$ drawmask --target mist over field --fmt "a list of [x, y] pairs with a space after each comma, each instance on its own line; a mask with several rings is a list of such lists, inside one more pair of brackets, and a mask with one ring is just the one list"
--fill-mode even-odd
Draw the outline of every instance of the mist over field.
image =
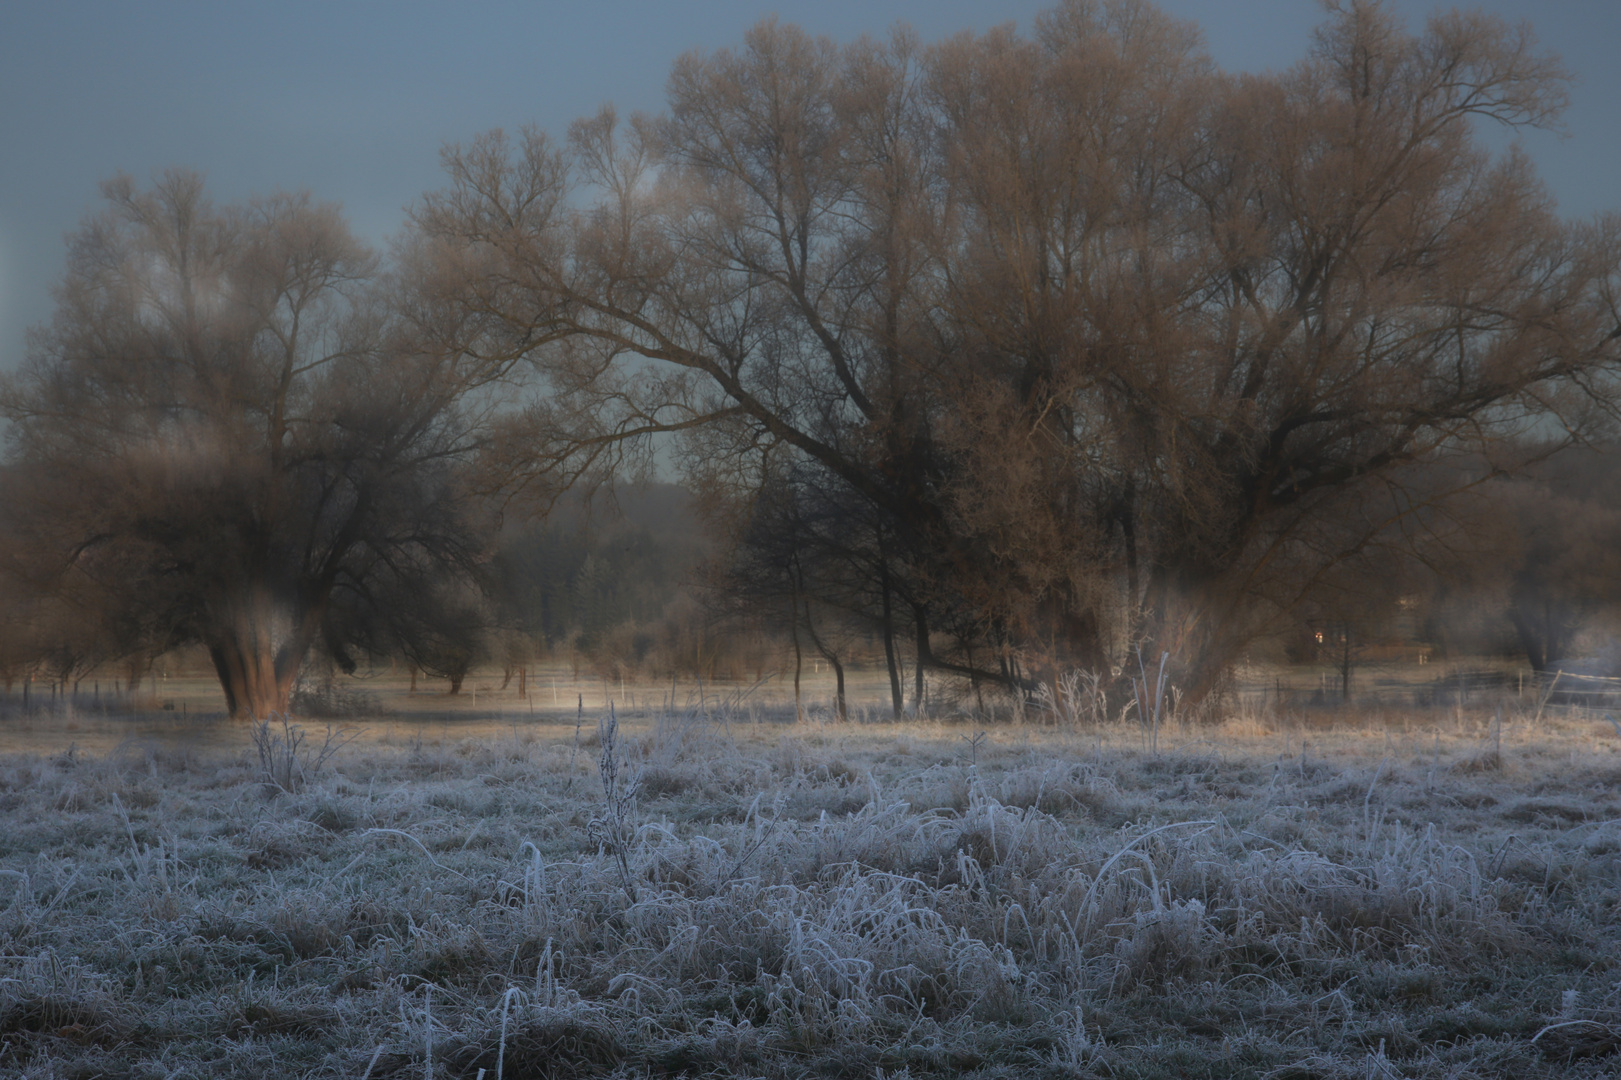
[[366, 243], [337, 204], [299, 190], [223, 199], [192, 169], [105, 177], [98, 206], [69, 237], [53, 312], [0, 383], [0, 810], [0, 1070], [22, 1076], [738, 1076], [1461, 1077], [1610, 1075], [1621, 1043], [1616, 897], [1621, 789], [1621, 216], [1564, 216], [1516, 133], [1559, 131], [1576, 75], [1524, 25], [1465, 9], [1410, 25], [1394, 2], [1327, 4], [1307, 51], [1262, 73], [1224, 71], [1197, 26], [1141, 1], [1066, 0], [1023, 27], [831, 40], [776, 18], [674, 61], [657, 114], [602, 107], [560, 128], [466, 131], [385, 249]]

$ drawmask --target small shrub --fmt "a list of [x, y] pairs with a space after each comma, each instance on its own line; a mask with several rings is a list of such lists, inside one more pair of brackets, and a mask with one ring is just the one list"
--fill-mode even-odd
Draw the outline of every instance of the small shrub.
[[299, 790], [316, 777], [322, 768], [345, 746], [358, 737], [358, 733], [347, 729], [336, 730], [328, 725], [323, 742], [319, 746], [307, 745], [307, 734], [301, 726], [293, 725], [285, 714], [273, 714], [270, 718], [257, 722], [250, 730], [250, 737], [257, 756], [262, 782], [279, 792], [290, 794]]

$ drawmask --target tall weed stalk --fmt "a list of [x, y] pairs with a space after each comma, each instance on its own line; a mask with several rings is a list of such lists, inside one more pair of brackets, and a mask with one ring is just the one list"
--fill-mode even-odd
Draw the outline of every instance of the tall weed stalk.
[[615, 710], [610, 703], [608, 716], [599, 727], [601, 750], [599, 773], [603, 788], [603, 805], [601, 814], [590, 820], [589, 829], [603, 850], [614, 860], [623, 890], [631, 903], [635, 904], [638, 898], [629, 863], [629, 854], [636, 832], [634, 821], [637, 795], [641, 785], [641, 769], [632, 767], [619, 751], [619, 732]]
[[1143, 727], [1146, 749], [1152, 755], [1158, 756], [1158, 741], [1166, 690], [1166, 667], [1170, 653], [1162, 651], [1156, 677], [1152, 682], [1152, 688], [1140, 648], [1137, 655], [1141, 677], [1132, 680], [1140, 722]]

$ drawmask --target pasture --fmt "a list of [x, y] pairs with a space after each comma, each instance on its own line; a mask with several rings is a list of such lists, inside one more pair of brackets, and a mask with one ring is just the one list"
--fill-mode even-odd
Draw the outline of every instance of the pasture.
[[108, 742], [90, 717], [48, 750], [40, 719], [27, 746], [0, 763], [0, 1073], [22, 1077], [931, 1077], [1533, 1077], [1613, 1075], [1621, 1048], [1621, 738], [1603, 714], [1524, 703], [1400, 713], [1260, 712], [1163, 732], [1153, 753], [1136, 727], [922, 721], [794, 722], [792, 708], [647, 694], [610, 722], [593, 706], [488, 715], [347, 722], [362, 735], [317, 763], [324, 725], [265, 729], [256, 750], [241, 728], [186, 742], [180, 735]]

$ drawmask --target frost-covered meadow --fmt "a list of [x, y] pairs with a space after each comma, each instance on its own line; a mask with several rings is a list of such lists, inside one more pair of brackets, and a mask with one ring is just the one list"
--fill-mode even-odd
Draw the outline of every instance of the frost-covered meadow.
[[0, 766], [0, 1073], [25, 1077], [574, 1077], [597, 1076], [1602, 1077], [1621, 1062], [1621, 739], [1600, 714], [1535, 718], [1509, 711], [1342, 717], [1325, 724], [1269, 715], [1165, 732], [1151, 755], [1135, 729], [952, 724], [802, 723], [740, 713], [662, 713], [608, 725], [520, 722], [479, 740], [357, 739], [312, 772], [319, 729], [289, 759], [282, 729], [226, 758], [125, 746], [109, 754], [10, 757]]

